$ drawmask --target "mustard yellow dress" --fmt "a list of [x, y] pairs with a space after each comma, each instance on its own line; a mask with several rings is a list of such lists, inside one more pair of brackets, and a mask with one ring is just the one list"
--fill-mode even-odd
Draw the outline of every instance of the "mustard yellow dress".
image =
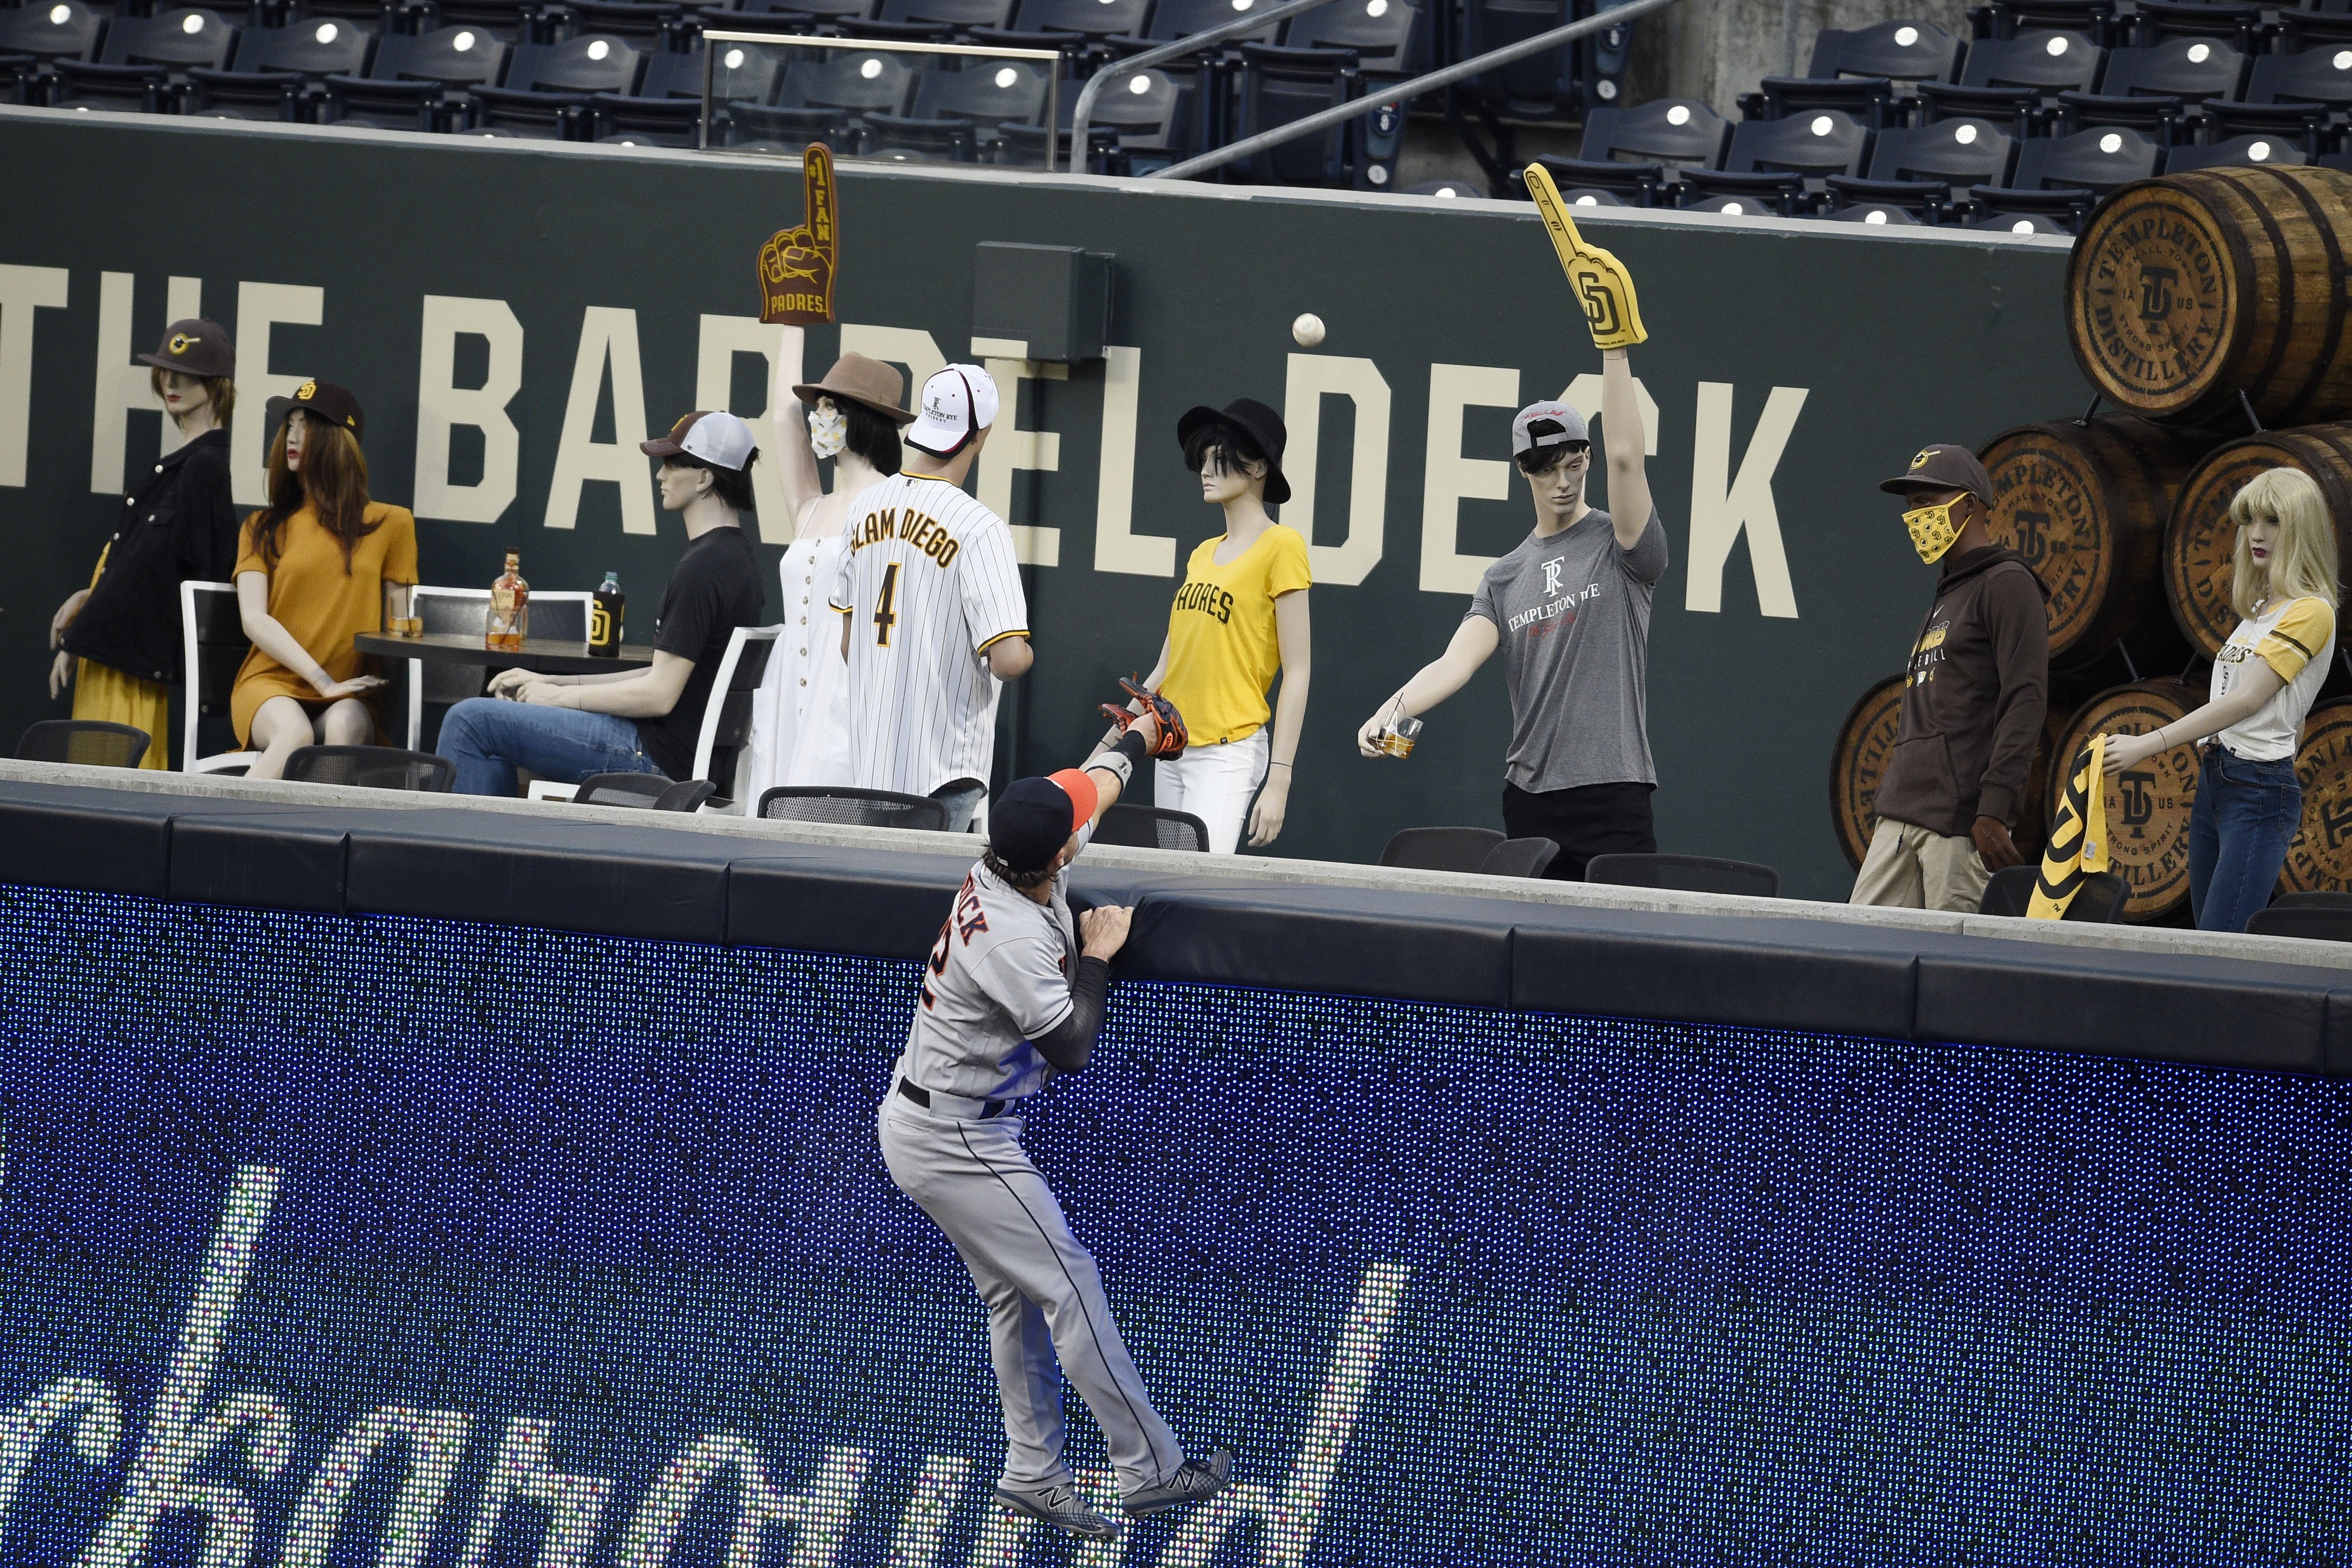
[[[139, 766], [163, 771], [168, 768], [167, 747], [170, 694], [164, 685], [139, 678], [86, 658], [78, 658], [73, 687], [72, 719], [124, 724], [142, 730], [151, 737]], [[104, 574], [110, 544], [103, 549], [91, 580], [93, 589]]]
[[[235, 575], [261, 572], [268, 577], [268, 612], [339, 682], [363, 674], [363, 659], [352, 644], [356, 635], [382, 630], [383, 584], [417, 582], [417, 559], [414, 516], [406, 508], [371, 502], [364, 510], [368, 531], [356, 542], [347, 572], [340, 543], [306, 503], [281, 530], [279, 556], [274, 567], [264, 562], [254, 540], [258, 511], [242, 526]], [[295, 698], [315, 715], [327, 706], [309, 681], [256, 646], [240, 668], [232, 692], [231, 719], [239, 744], [249, 747], [253, 718], [264, 702], [277, 696]]]

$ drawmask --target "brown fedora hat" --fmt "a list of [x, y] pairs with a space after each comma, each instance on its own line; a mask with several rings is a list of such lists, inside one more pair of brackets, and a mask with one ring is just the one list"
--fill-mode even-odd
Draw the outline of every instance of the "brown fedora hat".
[[894, 366], [852, 352], [840, 357], [819, 383], [795, 384], [793, 392], [806, 405], [813, 405], [821, 395], [853, 401], [890, 418], [902, 426], [912, 422], [916, 416], [901, 406], [906, 380]]

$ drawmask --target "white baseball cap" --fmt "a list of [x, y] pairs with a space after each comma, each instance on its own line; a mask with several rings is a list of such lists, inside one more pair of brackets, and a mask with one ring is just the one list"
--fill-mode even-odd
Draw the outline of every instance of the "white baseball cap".
[[656, 458], [689, 455], [719, 468], [740, 470], [747, 467], [757, 443], [749, 425], [729, 412], [697, 411], [681, 417], [667, 436], [640, 443], [641, 451]]
[[991, 427], [999, 409], [999, 393], [992, 376], [983, 368], [970, 364], [950, 364], [929, 377], [922, 389], [917, 419], [902, 432], [904, 441], [934, 457], [950, 458], [957, 454], [981, 431]]

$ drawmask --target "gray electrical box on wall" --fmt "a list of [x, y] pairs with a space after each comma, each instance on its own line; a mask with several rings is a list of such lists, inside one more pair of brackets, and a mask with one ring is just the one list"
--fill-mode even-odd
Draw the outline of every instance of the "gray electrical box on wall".
[[977, 246], [972, 324], [973, 336], [1023, 342], [1032, 360], [1072, 363], [1102, 358], [1108, 337], [1113, 255], [1070, 247], [986, 242]]

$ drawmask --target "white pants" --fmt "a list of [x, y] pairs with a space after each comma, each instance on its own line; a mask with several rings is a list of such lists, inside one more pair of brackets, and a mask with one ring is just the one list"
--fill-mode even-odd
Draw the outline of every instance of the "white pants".
[[1166, 1479], [1184, 1460], [1181, 1445], [1156, 1412], [1111, 1317], [1094, 1258], [1071, 1233], [1057, 1201], [1021, 1146], [1022, 1120], [1016, 1115], [966, 1121], [918, 1108], [894, 1092], [878, 1112], [879, 1142], [891, 1180], [948, 1234], [988, 1309], [992, 1350], [1007, 1439], [1004, 1482], [1022, 1489], [1074, 1479], [1064, 1460], [1063, 1376], [1076, 1386], [1098, 1423], [1123, 1493], [1129, 1496]]
[[1192, 744], [1179, 758], [1160, 760], [1154, 763], [1154, 802], [1160, 808], [1189, 812], [1207, 825], [1210, 853], [1234, 854], [1252, 803], [1269, 769], [1270, 745], [1268, 728], [1264, 726], [1236, 742]]

